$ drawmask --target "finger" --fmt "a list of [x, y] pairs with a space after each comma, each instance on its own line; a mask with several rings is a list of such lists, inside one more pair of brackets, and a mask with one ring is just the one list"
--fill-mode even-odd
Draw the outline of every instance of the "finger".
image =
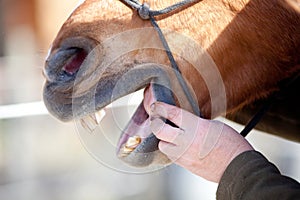
[[194, 123], [198, 121], [199, 121], [197, 116], [189, 112], [175, 106], [171, 105], [161, 102], [155, 102], [155, 103], [151, 105], [151, 111], [150, 115], [153, 116], [159, 116], [169, 120], [178, 126], [182, 128], [189, 127], [192, 122], [192, 124]]
[[160, 151], [163, 153], [170, 159], [174, 162], [176, 162], [180, 159], [181, 159], [184, 154], [186, 150], [185, 148], [181, 148], [180, 146], [169, 143], [164, 141], [160, 141], [158, 146]]
[[149, 85], [146, 89], [145, 87], [144, 93], [144, 97], [143, 104], [145, 109], [148, 114], [150, 113], [150, 107], [156, 100], [155, 95], [153, 89], [152, 82], [150, 87]]
[[171, 143], [175, 144], [176, 138], [184, 133], [184, 132], [182, 129], [173, 127], [167, 124], [160, 118], [153, 118], [155, 119], [151, 120], [151, 125], [150, 123], [151, 130], [156, 137], [161, 140]]
[[164, 154], [169, 158], [174, 161], [174, 160], [178, 159], [178, 155], [176, 145], [164, 141], [160, 141], [158, 145], [160, 151]]

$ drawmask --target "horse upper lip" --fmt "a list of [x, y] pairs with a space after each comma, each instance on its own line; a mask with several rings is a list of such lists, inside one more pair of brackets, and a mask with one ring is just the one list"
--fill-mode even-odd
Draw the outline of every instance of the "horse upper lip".
[[68, 73], [64, 68], [68, 62], [72, 62], [72, 58], [76, 60], [76, 55], [80, 54], [83, 50], [87, 55], [97, 46], [99, 42], [93, 39], [88, 38], [80, 36], [76, 37], [69, 37], [61, 41], [59, 40], [54, 41], [51, 52], [46, 61], [43, 73], [46, 79], [46, 82], [44, 86], [43, 98], [44, 102], [50, 113], [51, 113], [57, 118], [62, 121], [68, 121], [72, 120], [73, 116], [72, 111], [72, 94], [74, 83], [76, 77], [76, 73]]

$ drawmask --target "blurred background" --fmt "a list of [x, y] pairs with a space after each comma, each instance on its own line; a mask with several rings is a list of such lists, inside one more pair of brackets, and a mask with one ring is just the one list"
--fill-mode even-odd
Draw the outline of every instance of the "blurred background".
[[[51, 43], [62, 24], [78, 4], [78, 0], [0, 0], [0, 199], [11, 200], [48, 200], [77, 200], [81, 199], [90, 200], [95, 199], [114, 200], [157, 199], [168, 200], [187, 199], [191, 200], [202, 199], [215, 199], [216, 184], [206, 181], [174, 165], [152, 173], [142, 174], [128, 174], [119, 172], [105, 166], [95, 160], [86, 150], [81, 143], [73, 123], [61, 123], [50, 116], [44, 107], [42, 101], [42, 90], [44, 79], [42, 75], [43, 63]], [[248, 138], [255, 148], [263, 153], [267, 158], [278, 166], [282, 173], [300, 181], [300, 144], [295, 143], [257, 131], [252, 131]], [[228, 121], [236, 130], [240, 130], [244, 127]]]

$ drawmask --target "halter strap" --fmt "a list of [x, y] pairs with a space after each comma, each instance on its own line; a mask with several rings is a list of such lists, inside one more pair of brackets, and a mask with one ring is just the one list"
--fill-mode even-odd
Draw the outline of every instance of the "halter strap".
[[149, 5], [146, 3], [141, 4], [139, 1], [140, 0], [122, 0], [122, 2], [128, 5], [133, 9], [138, 11], [140, 17], [145, 20], [148, 19], [150, 19], [150, 16], [155, 17], [155, 16], [164, 15], [170, 13], [174, 11], [179, 10], [185, 7], [189, 7], [196, 3], [197, 3], [202, 0], [184, 0], [180, 2], [174, 4], [166, 8], [159, 10], [151, 10]]
[[[161, 30], [154, 17], [156, 16], [168, 14], [190, 6], [203, 0], [184, 0], [168, 7], [164, 9], [156, 11], [150, 9], [150, 6], [146, 3], [141, 4], [138, 0], [122, 0], [120, 1], [129, 6], [133, 9], [137, 11], [141, 19], [146, 20], [150, 20], [155, 30], [156, 30], [163, 45], [172, 67], [181, 86], [189, 102], [190, 103], [195, 114], [201, 117], [201, 113], [199, 109], [198, 104], [192, 96], [186, 82], [182, 76], [181, 72], [176, 62], [167, 42]], [[245, 137], [256, 125], [271, 106], [277, 94], [272, 96], [268, 102], [260, 109], [246, 125], [240, 134]]]
[[283, 84], [280, 88], [279, 91], [274, 92], [251, 119], [249, 121], [244, 128], [240, 133], [242, 136], [246, 137], [251, 130], [258, 124], [264, 115], [269, 109], [269, 108], [284, 96], [284, 93], [287, 89], [289, 87], [297, 81], [299, 81], [300, 76], [300, 72], [299, 71], [296, 75], [287, 80], [285, 80]]
[[195, 100], [191, 94], [186, 82], [182, 76], [181, 72], [176, 62], [168, 44], [165, 38], [161, 29], [157, 23], [154, 17], [155, 16], [157, 16], [167, 14], [176, 10], [181, 9], [185, 6], [190, 6], [195, 3], [200, 1], [198, 0], [185, 0], [181, 2], [175, 4], [164, 9], [156, 11], [150, 9], [150, 6], [146, 3], [141, 4], [138, 0], [121, 0], [121, 3], [122, 2], [129, 6], [133, 9], [137, 11], [140, 17], [144, 20], [150, 20], [154, 28], [157, 32], [160, 39], [164, 47], [166, 53], [177, 78], [193, 110], [194, 114], [195, 114], [201, 117], [201, 114], [198, 105], [197, 101]]

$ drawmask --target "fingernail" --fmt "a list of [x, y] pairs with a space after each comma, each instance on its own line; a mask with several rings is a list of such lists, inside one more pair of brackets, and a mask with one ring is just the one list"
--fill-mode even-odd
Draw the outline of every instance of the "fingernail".
[[155, 109], [155, 103], [152, 103], [150, 107], [151, 112], [153, 113]]
[[170, 119], [174, 119], [172, 118], [176, 117], [177, 113], [177, 110], [174, 108], [172, 108], [171, 110], [170, 108], [168, 115]]

